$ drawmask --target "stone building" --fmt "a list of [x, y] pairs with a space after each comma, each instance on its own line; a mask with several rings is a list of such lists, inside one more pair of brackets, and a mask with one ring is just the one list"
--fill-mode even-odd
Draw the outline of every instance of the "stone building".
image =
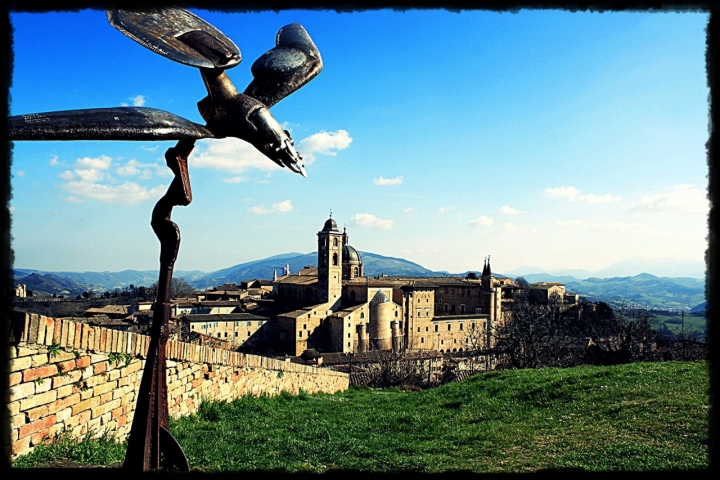
[[317, 234], [318, 250], [317, 267], [306, 266], [293, 275], [287, 270], [273, 282], [273, 296], [278, 308], [285, 308], [284, 312], [276, 314], [274, 348], [297, 356], [307, 349], [314, 349], [320, 352], [365, 352], [371, 350], [401, 348], [436, 350], [443, 352], [459, 352], [487, 344], [493, 327], [502, 320], [503, 305], [512, 301], [512, 292], [518, 288], [511, 280], [495, 278], [487, 258], [481, 277], [476, 280], [454, 277], [406, 277], [382, 276], [371, 278], [365, 277], [361, 256], [349, 243], [347, 231], [340, 232], [331, 216]]

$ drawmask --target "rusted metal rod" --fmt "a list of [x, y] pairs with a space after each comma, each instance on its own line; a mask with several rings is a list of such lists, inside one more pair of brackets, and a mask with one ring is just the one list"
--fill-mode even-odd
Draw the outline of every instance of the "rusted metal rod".
[[123, 468], [128, 471], [145, 472], [162, 468], [174, 469], [189, 472], [189, 465], [183, 450], [169, 431], [166, 374], [166, 346], [169, 334], [170, 305], [173, 270], [180, 244], [180, 232], [178, 226], [171, 219], [173, 206], [187, 206], [192, 199], [187, 163], [188, 157], [194, 146], [194, 140], [180, 140], [175, 147], [168, 149], [165, 155], [168, 167], [176, 174], [165, 195], [157, 203], [152, 214], [151, 225], [160, 242], [160, 271], [156, 299], [153, 311], [153, 321], [150, 344], [141, 382]]

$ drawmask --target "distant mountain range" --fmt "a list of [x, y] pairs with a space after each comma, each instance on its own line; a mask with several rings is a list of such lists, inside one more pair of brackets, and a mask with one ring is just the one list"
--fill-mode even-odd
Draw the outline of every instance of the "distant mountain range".
[[[531, 283], [542, 281], [564, 283], [568, 292], [580, 294], [591, 300], [609, 301], [622, 299], [634, 304], [665, 309], [698, 307], [704, 302], [705, 280], [686, 276], [673, 278], [656, 276], [645, 273], [632, 276], [616, 276], [609, 278], [586, 277], [583, 270], [540, 272], [536, 267], [523, 267], [498, 275], [513, 278], [522, 276]], [[49, 272], [25, 269], [14, 269], [13, 274], [15, 284], [24, 283], [35, 295], [50, 296], [54, 294], [74, 297], [90, 290], [101, 292], [130, 286], [148, 286], [157, 281], [157, 271], [145, 271], [127, 270], [119, 272]], [[253, 279], [272, 279], [274, 270], [280, 276], [285, 265], [289, 265], [292, 274], [306, 266], [316, 266], [317, 252], [306, 254], [291, 252], [241, 264], [209, 273], [198, 271], [176, 271], [174, 276], [183, 278], [196, 288], [201, 289]], [[360, 252], [364, 266], [365, 276], [371, 277], [383, 274], [399, 276], [444, 276], [453, 275], [464, 276], [467, 272], [453, 274], [446, 271], [433, 271], [401, 258], [389, 257], [367, 252]]]

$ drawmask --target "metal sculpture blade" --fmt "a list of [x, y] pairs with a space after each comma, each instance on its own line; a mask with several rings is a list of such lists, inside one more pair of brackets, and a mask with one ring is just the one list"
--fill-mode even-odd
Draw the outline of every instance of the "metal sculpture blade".
[[171, 140], [213, 138], [212, 132], [205, 127], [163, 110], [141, 107], [119, 107], [115, 108], [85, 109], [12, 116], [8, 118], [8, 139], [13, 140]]
[[307, 83], [320, 73], [323, 67], [323, 63], [319, 51], [303, 26], [295, 22], [280, 29], [276, 38], [276, 47], [265, 53], [253, 63], [251, 68], [254, 78], [243, 93], [259, 100], [269, 108]]
[[117, 29], [127, 36], [154, 52], [181, 63], [200, 68], [214, 68], [229, 69], [241, 63], [241, 53], [237, 46], [219, 30], [187, 10], [180, 8], [146, 8], [137, 10], [109, 9], [107, 13], [108, 21]]

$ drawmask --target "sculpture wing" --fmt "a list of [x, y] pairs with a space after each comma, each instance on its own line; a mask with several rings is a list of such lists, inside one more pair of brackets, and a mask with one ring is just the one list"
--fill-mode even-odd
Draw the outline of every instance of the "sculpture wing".
[[173, 140], [211, 138], [215, 136], [205, 127], [163, 110], [140, 107], [120, 107], [116, 108], [86, 109], [30, 114], [8, 117], [8, 140]]
[[135, 10], [107, 9], [107, 18], [111, 25], [127, 36], [154, 52], [181, 63], [200, 68], [215, 68], [226, 69], [234, 67], [241, 62], [241, 53], [237, 46], [220, 31], [202, 19], [183, 8], [153, 8], [149, 7]]
[[321, 56], [316, 46], [302, 25], [295, 23], [281, 28], [277, 35], [275, 47], [264, 54], [254, 62], [251, 69], [254, 79], [243, 93], [264, 103], [268, 108], [295, 91], [307, 83], [320, 73], [323, 67]]

